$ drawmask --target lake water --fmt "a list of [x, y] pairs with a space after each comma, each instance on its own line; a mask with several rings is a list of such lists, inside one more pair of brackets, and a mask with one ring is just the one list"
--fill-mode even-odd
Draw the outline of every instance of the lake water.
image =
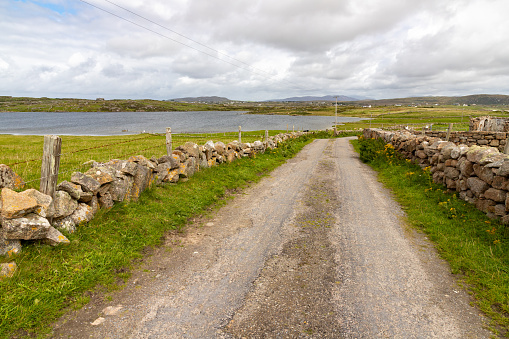
[[[165, 133], [167, 127], [171, 127], [173, 133], [186, 133], [197, 132], [206, 133], [238, 131], [238, 126], [242, 126], [242, 131], [265, 130], [286, 130], [287, 126], [291, 131], [294, 125], [296, 130], [317, 130], [331, 128], [335, 121], [335, 117], [311, 116], [263, 115], [246, 114], [238, 111], [198, 111], [194, 112], [67, 112], [63, 113], [33, 112], [0, 113], [0, 134], [39, 135], [108, 135], [135, 134], [144, 132], [157, 133]], [[345, 122], [359, 121], [359, 118], [343, 117], [338, 117], [338, 123]]]

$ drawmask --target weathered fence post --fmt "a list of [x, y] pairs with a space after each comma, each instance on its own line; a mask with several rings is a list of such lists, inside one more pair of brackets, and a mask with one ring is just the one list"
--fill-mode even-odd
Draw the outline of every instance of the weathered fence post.
[[287, 132], [286, 130], [287, 134], [289, 130], [289, 125], [287, 123]]
[[167, 155], [170, 156], [171, 156], [172, 152], [172, 140], [171, 129], [172, 128], [168, 127], [166, 129], [166, 143]]
[[45, 135], [44, 138], [43, 154], [41, 170], [40, 192], [41, 192], [54, 198], [58, 179], [59, 166], [60, 162], [61, 148], [61, 144], [62, 142], [60, 137], [52, 135]]
[[296, 126], [292, 125], [292, 132], [295, 132], [295, 127]]
[[269, 134], [268, 130], [265, 130], [265, 142], [268, 143], [269, 135]]
[[447, 131], [446, 141], [449, 141], [450, 139], [450, 134], [452, 130], [453, 123], [450, 123]]
[[239, 126], [238, 139], [239, 143], [243, 142], [240, 140], [242, 140], [241, 135], [242, 134], [241, 130], [241, 126]]

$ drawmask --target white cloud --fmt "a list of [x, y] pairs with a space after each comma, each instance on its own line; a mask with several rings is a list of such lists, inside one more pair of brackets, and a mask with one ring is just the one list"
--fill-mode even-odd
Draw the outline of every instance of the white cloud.
[[[236, 99], [262, 99], [311, 94], [331, 94], [361, 95], [379, 98], [396, 96], [489, 93], [509, 94], [509, 46], [504, 39], [509, 32], [509, 22], [505, 17], [509, 10], [509, 3], [504, 0], [451, 0], [446, 2], [437, 0], [336, 0], [256, 0], [155, 0], [151, 1], [129, 0], [117, 3], [134, 13], [128, 12], [103, 0], [89, 0], [93, 4], [135, 23], [128, 22], [84, 3], [60, 0], [0, 1], [0, 74], [4, 80], [0, 83], [0, 94], [7, 95], [149, 98], [165, 99], [174, 97], [196, 95], [221, 95]], [[170, 30], [178, 32], [195, 41], [189, 40]], [[146, 21], [133, 12], [152, 21]]]

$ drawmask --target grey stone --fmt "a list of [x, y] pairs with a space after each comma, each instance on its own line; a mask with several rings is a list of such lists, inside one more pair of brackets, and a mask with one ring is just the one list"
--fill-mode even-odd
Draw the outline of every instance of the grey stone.
[[63, 181], [57, 186], [57, 190], [59, 190], [67, 192], [73, 199], [78, 200], [80, 199], [83, 192], [80, 185], [67, 181]]
[[91, 192], [94, 194], [97, 192], [101, 185], [98, 181], [90, 176], [80, 172], [76, 172], [72, 174], [71, 178], [71, 182], [81, 185], [83, 191], [86, 192]]
[[70, 242], [62, 233], [53, 227], [50, 227], [50, 228], [47, 235], [45, 239], [43, 239], [43, 243], [48, 244], [46, 245], [56, 246], [60, 244], [69, 244]]
[[63, 191], [57, 191], [55, 194], [55, 198], [53, 203], [54, 211], [53, 218], [60, 218], [65, 217], [71, 215], [75, 211], [78, 206], [78, 202], [71, 197], [67, 192]]
[[130, 176], [123, 176], [116, 178], [111, 184], [110, 182], [110, 187], [109, 191], [113, 200], [120, 202], [129, 199], [130, 193], [132, 187], [134, 182], [134, 178]]
[[504, 160], [502, 164], [498, 170], [497, 173], [497, 175], [502, 176], [509, 176], [509, 160], [507, 159], [505, 160]]
[[91, 201], [94, 195], [92, 192], [82, 192], [80, 195], [80, 197], [79, 202], [83, 202], [87, 203]]
[[25, 185], [25, 184], [22, 178], [17, 174], [9, 167], [7, 165], [1, 164], [0, 165], [0, 188], [8, 188], [14, 190], [22, 189]]
[[164, 168], [169, 167], [169, 169], [174, 169], [179, 168], [180, 160], [178, 157], [175, 157], [166, 155], [158, 159], [158, 162], [159, 164], [154, 171], [159, 172], [158, 168], [162, 165], [166, 165], [165, 166]]
[[477, 199], [475, 202], [475, 204], [476, 208], [486, 213], [490, 212], [490, 207], [494, 206], [497, 204], [494, 201], [485, 199]]
[[476, 164], [473, 165], [474, 173], [481, 179], [487, 183], [491, 185], [491, 184], [493, 180], [494, 176], [493, 172], [491, 168], [487, 168], [476, 163]]
[[9, 278], [13, 277], [17, 270], [17, 264], [14, 262], [10, 262], [8, 263], [1, 263], [0, 266], [0, 279]]
[[152, 170], [155, 169], [155, 165], [142, 155], [137, 155], [139, 156], [132, 156], [127, 160], [130, 162], [132, 162], [137, 163], [137, 164]]
[[498, 216], [498, 217], [502, 217], [506, 215], [507, 214], [505, 209], [505, 205], [503, 204], [498, 204], [494, 206], [494, 214]]
[[37, 200], [28, 194], [24, 192], [18, 193], [8, 188], [2, 188], [1, 195], [0, 199], [2, 208], [1, 211], [1, 215], [6, 219], [22, 217], [36, 210], [38, 206]]
[[472, 192], [473, 192], [475, 196], [478, 196], [484, 193], [489, 187], [489, 185], [484, 181], [476, 177], [469, 177], [467, 180], [467, 185]]
[[40, 216], [36, 214], [29, 214], [24, 217], [20, 218], [12, 219], [5, 219], [2, 224], [2, 228], [3, 236], [7, 239], [13, 239], [28, 240], [41, 239], [45, 238], [48, 232], [51, 225], [49, 223], [47, 219]]
[[33, 198], [37, 201], [37, 207], [34, 212], [42, 217], [48, 218], [53, 217], [54, 211], [53, 204], [53, 200], [51, 196], [45, 194], [38, 191], [34, 189], [29, 189], [25, 191], [24, 190], [24, 194]]
[[492, 184], [493, 188], [507, 190], [508, 188], [508, 184], [509, 182], [507, 178], [502, 176], [495, 176], [493, 179]]
[[96, 167], [92, 168], [86, 172], [84, 173], [87, 175], [98, 181], [101, 186], [106, 184], [112, 182], [116, 176], [116, 171], [113, 167], [99, 166], [101, 167]]
[[426, 159], [428, 157], [426, 153], [422, 150], [419, 150], [415, 152], [415, 156], [421, 159]]
[[218, 155], [224, 156], [223, 155], [225, 154], [226, 148], [225, 144], [222, 142], [217, 142], [214, 144], [214, 148]]
[[488, 199], [492, 200], [496, 202], [505, 202], [507, 193], [506, 191], [493, 188], [488, 188], [484, 193], [485, 198]]
[[102, 196], [109, 192], [111, 185], [112, 184], [108, 183], [101, 186], [97, 193], [98, 196]]
[[130, 196], [131, 199], [137, 200], [143, 191], [150, 185], [152, 178], [152, 171], [148, 168], [137, 164], [138, 168], [136, 175], [134, 176], [134, 180]]
[[100, 196], [99, 197], [99, 204], [101, 208], [105, 209], [109, 209], [113, 207], [114, 206], [114, 202], [111, 194], [109, 193], [111, 192], [106, 192], [106, 193]]
[[204, 153], [200, 153], [199, 166], [200, 171], [201, 169], [208, 168], [209, 166], [206, 154]]
[[456, 168], [452, 167], [446, 167], [444, 171], [444, 175], [448, 178], [452, 179], [456, 179], [458, 178], [460, 173]]
[[185, 144], [180, 146], [175, 149], [178, 150], [179, 150], [187, 154], [191, 157], [199, 158], [199, 149], [198, 145], [192, 142], [186, 142]]
[[462, 157], [458, 162], [458, 168], [463, 176], [465, 177], [469, 177], [474, 173], [473, 164], [473, 163], [469, 161], [464, 157]]
[[6, 256], [10, 257], [21, 252], [22, 248], [21, 243], [19, 239], [6, 239], [3, 234], [4, 233], [0, 232], [0, 256]]
[[133, 176], [137, 175], [136, 174], [137, 168], [137, 164], [134, 162], [130, 162], [126, 160], [122, 160], [114, 159], [115, 160], [111, 160], [104, 165], [107, 166], [111, 167], [115, 169], [119, 172], [123, 174], [127, 174]]
[[53, 226], [60, 230], [64, 230], [70, 233], [74, 232], [78, 226], [81, 226], [87, 223], [92, 219], [94, 215], [92, 207], [86, 204], [83, 203], [82, 202], [74, 212], [74, 213], [66, 217], [59, 219], [53, 221]]

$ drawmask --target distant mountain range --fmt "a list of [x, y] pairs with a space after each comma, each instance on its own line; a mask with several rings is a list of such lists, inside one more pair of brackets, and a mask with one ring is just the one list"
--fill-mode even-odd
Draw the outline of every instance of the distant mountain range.
[[311, 96], [293, 97], [282, 99], [267, 100], [265, 101], [276, 102], [296, 102], [317, 101], [321, 101], [319, 102], [328, 101], [336, 101], [336, 97], [338, 101], [353, 101], [366, 100], [369, 98], [359, 97], [352, 97], [340, 95], [337, 96], [333, 95], [327, 95], [325, 96]]
[[[476, 95], [460, 96], [436, 96], [414, 97], [403, 98], [383, 99], [378, 100], [361, 97], [354, 97], [339, 95], [337, 97], [338, 101], [343, 102], [348, 102], [353, 105], [433, 105], [437, 104], [442, 105], [509, 105], [509, 95], [477, 94]], [[281, 99], [266, 100], [263, 102], [335, 102], [336, 96], [332, 95], [324, 96], [310, 96], [292, 97]], [[203, 96], [201, 97], [189, 97], [172, 99], [167, 101], [194, 103], [222, 103], [235, 101], [225, 97], [211, 96]]]
[[[265, 102], [310, 102], [317, 101], [321, 102], [326, 101], [335, 101], [337, 96], [337, 101], [350, 101], [369, 100], [368, 98], [362, 97], [352, 97], [340, 95], [336, 96], [332, 95], [328, 95], [326, 96], [311, 96], [293, 97], [281, 99], [265, 100]], [[199, 97], [190, 97], [176, 98], [167, 101], [180, 102], [184, 102], [188, 103], [192, 102], [199, 103], [221, 103], [233, 101], [225, 97], [211, 96], [203, 96]]]
[[386, 105], [433, 105], [437, 104], [442, 105], [509, 105], [509, 95], [477, 94], [474, 95], [462, 96], [437, 96], [415, 97], [387, 99], [373, 100], [363, 100], [353, 103], [356, 105], [360, 104], [365, 105], [377, 105], [381, 106]]
[[177, 98], [169, 100], [168, 101], [180, 102], [191, 103], [221, 103], [233, 101], [229, 99], [224, 97], [212, 96], [204, 96], [202, 97], [191, 97]]

